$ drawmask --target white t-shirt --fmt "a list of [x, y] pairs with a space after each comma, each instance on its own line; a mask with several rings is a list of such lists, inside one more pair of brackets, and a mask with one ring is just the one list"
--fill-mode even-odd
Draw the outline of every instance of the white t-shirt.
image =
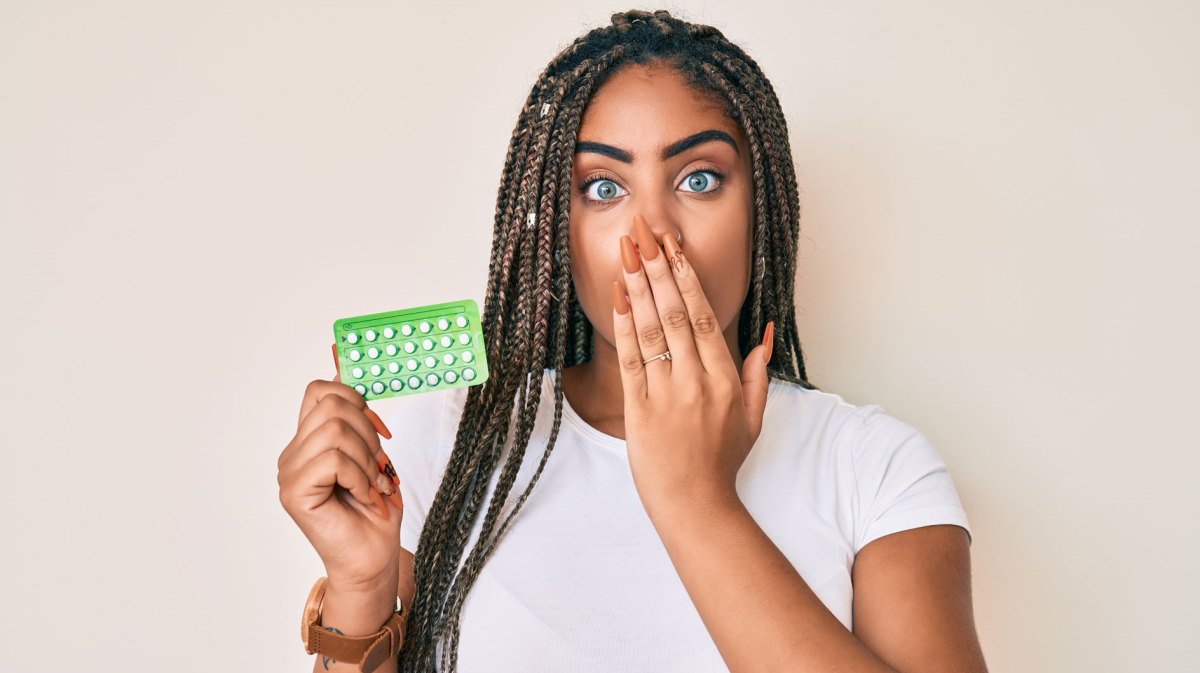
[[[724, 663], [637, 496], [623, 441], [585, 424], [564, 398], [560, 432], [541, 476], [467, 594], [461, 615], [458, 669], [462, 673], [521, 673], [728, 672]], [[967, 517], [943, 460], [923, 435], [876, 404], [854, 406], [837, 395], [771, 379], [761, 434], [738, 474], [736, 488], [749, 512], [826, 606], [849, 630], [853, 627], [851, 569], [856, 553], [871, 540], [899, 531], [935, 524], [957, 524], [970, 532]], [[405, 509], [400, 546], [414, 553], [425, 518], [450, 456], [468, 388], [452, 388], [405, 398], [386, 422], [394, 438], [383, 443], [397, 470]], [[541, 461], [552, 425], [554, 370], [546, 368], [537, 420], [518, 476], [496, 527], [507, 517]], [[473, 548], [504, 459], [497, 466], [463, 557]]]

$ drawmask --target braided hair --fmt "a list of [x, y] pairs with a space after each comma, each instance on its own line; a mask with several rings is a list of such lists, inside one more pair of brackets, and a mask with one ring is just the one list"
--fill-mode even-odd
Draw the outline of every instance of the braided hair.
[[[664, 10], [613, 13], [610, 25], [590, 30], [560, 52], [539, 76], [521, 110], [506, 155], [497, 198], [487, 290], [481, 319], [490, 371], [487, 382], [469, 388], [450, 459], [420, 535], [413, 571], [416, 590], [397, 667], [405, 673], [456, 670], [460, 615], [464, 599], [483, 565], [530, 493], [548, 459], [559, 430], [563, 403], [562, 370], [592, 358], [592, 326], [575, 298], [568, 244], [568, 229], [573, 155], [581, 119], [592, 95], [625, 64], [655, 62], [676, 68], [696, 91], [721, 102], [727, 115], [741, 126], [749, 143], [754, 191], [753, 249], [750, 290], [739, 315], [738, 344], [744, 359], [769, 319], [777, 324], [769, 376], [816, 390], [806, 377], [793, 306], [799, 203], [786, 122], [774, 89], [755, 61], [714, 27], [686, 22]], [[524, 458], [536, 416], [546, 367], [555, 369], [553, 424], [545, 450], [530, 483], [502, 523], [496, 525]], [[512, 429], [512, 447], [484, 516], [478, 540], [463, 563], [462, 556], [496, 465]], [[448, 633], [449, 641], [436, 668], [437, 643]]]

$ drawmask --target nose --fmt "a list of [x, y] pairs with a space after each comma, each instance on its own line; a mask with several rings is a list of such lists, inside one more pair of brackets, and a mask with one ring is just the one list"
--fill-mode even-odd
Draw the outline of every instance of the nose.
[[[641, 215], [645, 220], [648, 227], [658, 243], [662, 245], [666, 236], [674, 236], [677, 242], [682, 246], [682, 232], [671, 217], [658, 211], [641, 211]], [[636, 220], [632, 217], [629, 224], [632, 238], [637, 242], [637, 233]]]

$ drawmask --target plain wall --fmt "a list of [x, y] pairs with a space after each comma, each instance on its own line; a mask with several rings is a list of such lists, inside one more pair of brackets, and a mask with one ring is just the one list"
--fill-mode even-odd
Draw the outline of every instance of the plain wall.
[[[483, 298], [498, 176], [516, 115], [538, 73], [561, 47], [626, 6], [542, 1], [442, 5], [390, 2], [0, 2], [0, 347], [4, 354], [0, 465], [3, 538], [0, 646], [6, 670], [311, 670], [299, 638], [300, 609], [322, 563], [278, 502], [276, 458], [293, 433], [305, 384], [333, 374], [329, 346], [334, 318], [462, 297]], [[683, 18], [717, 26], [762, 64], [787, 114], [803, 207], [797, 304], [811, 379], [857, 404], [876, 403], [927, 433], [948, 464], [970, 518], [977, 625], [991, 671], [1200, 671], [1200, 523], [1196, 434], [1200, 284], [1200, 4], [1193, 2], [744, 2], [663, 4]]]

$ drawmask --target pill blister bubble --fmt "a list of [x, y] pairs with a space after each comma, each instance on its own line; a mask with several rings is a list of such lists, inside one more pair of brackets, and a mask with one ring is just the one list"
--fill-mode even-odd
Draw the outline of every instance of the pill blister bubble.
[[462, 360], [465, 362], [469, 362], [473, 361], [474, 357], [473, 352], [469, 351], [464, 351], [461, 355]]
[[354, 378], [361, 379], [365, 374], [364, 370], [360, 367], [354, 367], [351, 372]]
[[377, 347], [371, 346], [367, 351], [369, 358], [376, 359], [380, 356], [381, 352]]
[[411, 336], [414, 332], [412, 325], [408, 323], [404, 323], [400, 329], [401, 334], [405, 336]]
[[464, 332], [459, 335], [459, 341], [462, 345], [466, 345], [470, 343], [471, 339], [469, 334]]
[[467, 317], [463, 315], [460, 315], [455, 318], [455, 324], [460, 328], [465, 328], [468, 323]]
[[359, 338], [358, 334], [354, 332], [348, 332], [345, 337], [347, 342], [351, 344], [355, 344], [358, 342]]
[[406, 341], [403, 347], [406, 352], [412, 354], [416, 349], [416, 345], [411, 341]]
[[443, 357], [443, 362], [447, 365], [452, 365], [455, 361], [455, 355], [452, 353], [446, 353]]
[[422, 381], [419, 376], [411, 376], [408, 381], [409, 387], [415, 389], [421, 387]]
[[371, 341], [375, 341], [378, 336], [377, 332], [373, 329], [367, 329], [364, 334], [366, 340]]
[[444, 317], [438, 319], [437, 324], [439, 329], [444, 330], [448, 329], [450, 324], [448, 320]]
[[356, 362], [362, 359], [362, 353], [357, 349], [351, 349], [348, 353], [350, 360]]
[[367, 387], [360, 383], [354, 386], [354, 389], [361, 395], [366, 395], [367, 391]]
[[451, 371], [446, 372], [444, 376], [445, 380], [449, 383], [453, 383], [457, 381], [458, 377], [457, 373], [451, 370]]
[[381, 394], [386, 392], [387, 388], [382, 381], [375, 381], [372, 385], [372, 391], [376, 394]]
[[371, 365], [370, 370], [372, 375], [377, 377], [381, 375], [383, 371], [382, 366], [377, 363]]
[[451, 337], [447, 335], [443, 335], [440, 340], [441, 347], [447, 348], [451, 347], [455, 341]]
[[390, 339], [394, 338], [396, 334], [396, 330], [391, 326], [386, 326], [383, 331], [384, 338]]
[[436, 386], [440, 381], [438, 375], [434, 373], [429, 373], [426, 377], [426, 382], [431, 386]]
[[395, 378], [390, 381], [390, 387], [392, 391], [398, 392], [403, 389], [403, 383], [399, 378]]
[[426, 350], [432, 350], [435, 346], [435, 342], [430, 338], [425, 338], [422, 343], [422, 347]]
[[432, 368], [437, 366], [438, 362], [437, 358], [431, 355], [426, 357], [425, 362], [425, 367]]
[[474, 379], [476, 375], [474, 370], [469, 367], [464, 369], [462, 374], [464, 379], [469, 381]]
[[388, 369], [392, 374], [398, 373], [401, 369], [400, 363], [396, 361], [393, 361], [388, 364]]
[[411, 371], [415, 370], [419, 367], [419, 363], [416, 359], [410, 358], [406, 363], [407, 368]]
[[399, 351], [398, 347], [394, 343], [390, 343], [385, 347], [385, 351], [389, 357], [393, 357], [397, 355]]
[[432, 325], [426, 320], [422, 320], [419, 324], [419, 328], [422, 333], [428, 333], [432, 330]]

